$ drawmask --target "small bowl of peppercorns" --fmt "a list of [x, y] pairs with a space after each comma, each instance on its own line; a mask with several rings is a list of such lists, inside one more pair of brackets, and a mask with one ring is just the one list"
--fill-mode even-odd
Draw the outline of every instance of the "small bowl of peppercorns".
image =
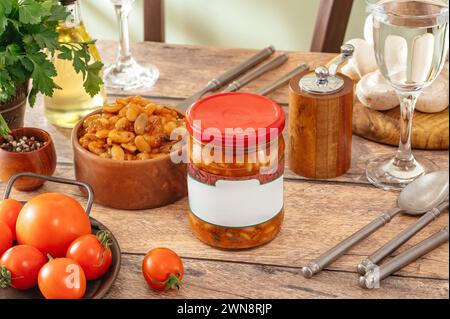
[[[43, 130], [36, 128], [20, 128], [12, 130], [9, 135], [4, 137], [0, 136], [0, 181], [7, 182], [13, 176], [19, 173], [30, 172], [49, 176], [53, 175], [56, 168], [56, 154], [54, 144], [49, 133]], [[24, 191], [31, 191], [40, 187], [45, 182], [42, 180], [38, 180], [30, 178], [21, 178], [13, 185], [17, 190]]]

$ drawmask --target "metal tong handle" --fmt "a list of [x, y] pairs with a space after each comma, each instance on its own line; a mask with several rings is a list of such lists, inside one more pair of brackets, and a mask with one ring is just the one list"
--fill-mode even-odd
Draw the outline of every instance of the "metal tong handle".
[[7, 184], [3, 195], [3, 199], [9, 198], [13, 185], [17, 179], [25, 177], [39, 179], [62, 184], [66, 184], [73, 185], [85, 188], [88, 194], [88, 197], [85, 210], [89, 216], [93, 203], [94, 199], [94, 193], [92, 187], [88, 184], [83, 182], [57, 177], [41, 175], [33, 173], [19, 173], [10, 178]]
[[278, 67], [284, 63], [288, 60], [287, 54], [282, 54], [276, 58], [262, 65], [247, 75], [238, 80], [231, 83], [223, 92], [234, 92], [238, 90], [247, 84], [263, 75], [268, 72]]
[[242, 63], [226, 72], [217, 78], [210, 81], [211, 85], [210, 87], [212, 91], [216, 90], [233, 80], [242, 74], [246, 72], [258, 64], [272, 55], [275, 51], [275, 46], [268, 46], [258, 53]]
[[355, 245], [370, 235], [383, 226], [391, 221], [391, 219], [399, 213], [403, 211], [399, 208], [395, 208], [377, 218], [363, 228], [352, 235], [334, 247], [323, 254], [315, 260], [311, 262], [306, 266], [302, 268], [302, 273], [305, 278], [311, 278], [315, 274], [319, 272], [325, 267], [337, 259]]
[[377, 266], [377, 264], [405, 243], [416, 234], [426, 226], [441, 215], [441, 213], [449, 207], [449, 202], [447, 201], [442, 203], [438, 206], [429, 211], [418, 220], [418, 221], [407, 228], [386, 244], [360, 263], [357, 268], [359, 274], [363, 275], [371, 269]]
[[365, 276], [361, 276], [359, 280], [360, 287], [361, 286], [368, 289], [376, 288], [381, 281], [390, 275], [408, 265], [422, 256], [430, 252], [445, 243], [449, 241], [449, 228], [447, 225], [445, 228], [424, 240], [418, 244], [400, 254], [394, 258], [379, 267], [376, 267], [368, 271]]
[[246, 72], [258, 64], [270, 57], [275, 51], [275, 46], [268, 46], [247, 60], [233, 68], [216, 78], [210, 80], [204, 88], [198, 92], [177, 104], [177, 107], [183, 110], [187, 108], [204, 96], [206, 94], [217, 90], [230, 82]]
[[288, 82], [294, 77], [310, 69], [308, 64], [301, 64], [291, 71], [280, 78], [270, 83], [266, 86], [258, 90], [256, 93], [257, 94], [264, 96], [269, 94], [274, 91]]

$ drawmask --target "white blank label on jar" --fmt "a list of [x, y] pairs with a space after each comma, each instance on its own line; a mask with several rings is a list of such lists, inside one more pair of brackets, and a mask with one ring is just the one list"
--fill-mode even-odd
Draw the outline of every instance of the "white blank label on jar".
[[188, 175], [189, 204], [192, 212], [200, 219], [208, 223], [220, 226], [229, 227], [238, 227], [240, 228], [254, 226], [268, 221], [273, 218], [280, 212], [283, 207], [283, 176], [262, 186], [258, 180], [229, 181], [223, 180], [217, 181], [215, 186], [208, 185], [200, 182]]

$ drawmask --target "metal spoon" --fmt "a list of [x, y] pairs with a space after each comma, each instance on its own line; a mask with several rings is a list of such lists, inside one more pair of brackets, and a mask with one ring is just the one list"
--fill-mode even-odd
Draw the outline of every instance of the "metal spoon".
[[423, 176], [415, 180], [402, 190], [398, 202], [398, 208], [393, 209], [379, 217], [334, 247], [306, 266], [302, 268], [302, 273], [305, 278], [310, 278], [341, 256], [355, 245], [389, 222], [393, 217], [402, 212], [408, 212], [412, 214], [422, 214], [432, 209], [440, 204], [448, 197], [449, 191], [449, 179], [448, 171], [438, 171]]

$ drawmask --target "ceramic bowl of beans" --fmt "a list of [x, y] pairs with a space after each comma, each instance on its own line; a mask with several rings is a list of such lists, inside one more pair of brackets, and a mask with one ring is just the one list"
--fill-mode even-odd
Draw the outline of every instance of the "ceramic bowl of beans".
[[[0, 181], [7, 182], [13, 176], [19, 173], [30, 172], [49, 176], [53, 175], [56, 168], [56, 154], [54, 144], [50, 134], [43, 130], [36, 128], [20, 128], [12, 130], [8, 136], [4, 137], [0, 137]], [[21, 191], [31, 191], [36, 189], [43, 185], [44, 181], [30, 178], [21, 178], [14, 184], [14, 188]]]
[[74, 153], [75, 175], [77, 179], [90, 184], [94, 188], [96, 202], [105, 206], [120, 209], [135, 210], [146, 209], [163, 206], [174, 202], [187, 194], [186, 163], [174, 161], [172, 155], [181, 154], [180, 137], [176, 132], [178, 128], [182, 133], [184, 126], [184, 115], [175, 109], [154, 103], [141, 97], [117, 98], [115, 102], [106, 105], [101, 109], [86, 116], [75, 127], [72, 134], [72, 141]]

